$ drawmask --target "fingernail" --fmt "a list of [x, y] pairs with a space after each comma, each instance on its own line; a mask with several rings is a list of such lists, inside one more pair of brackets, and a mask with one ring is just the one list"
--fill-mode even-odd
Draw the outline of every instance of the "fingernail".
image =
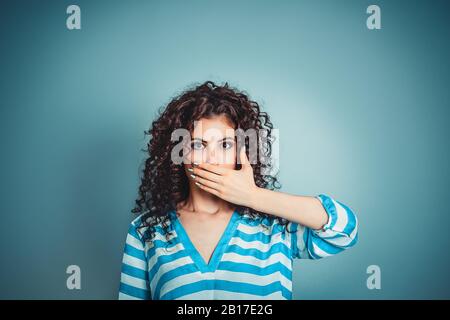
[[201, 185], [197, 182], [194, 183], [198, 186], [199, 186]]
[[192, 174], [189, 175], [194, 179], [196, 178], [196, 176]]
[[191, 168], [187, 168], [187, 169], [189, 172], [193, 172], [193, 169]]
[[198, 166], [199, 164], [200, 163], [193, 162], [193, 166]]

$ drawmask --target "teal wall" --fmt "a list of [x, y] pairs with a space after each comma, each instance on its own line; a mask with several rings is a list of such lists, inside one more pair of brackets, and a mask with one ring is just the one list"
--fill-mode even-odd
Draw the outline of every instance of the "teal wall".
[[[276, 128], [280, 129], [280, 176], [283, 191], [302, 195], [329, 194], [354, 209], [360, 221], [360, 238], [357, 246], [337, 256], [318, 261], [296, 261], [294, 273], [294, 299], [383, 299], [450, 298], [449, 171], [450, 63], [449, 3], [445, 1], [255, 1], [7, 1], [0, 4], [0, 49], [1, 225], [0, 299], [116, 299], [123, 245], [137, 192], [146, 139], [144, 135], [159, 108], [189, 85], [209, 79], [221, 83], [226, 81], [248, 92], [271, 116]], [[81, 6], [82, 29], [69, 31], [66, 27], [66, 8], [70, 3]], [[72, 264], [81, 266], [82, 289], [70, 291], [66, 287], [66, 267]], [[367, 30], [366, 9], [371, 3], [381, 6], [382, 30]], [[381, 290], [368, 290], [366, 268], [374, 264], [381, 267]]]

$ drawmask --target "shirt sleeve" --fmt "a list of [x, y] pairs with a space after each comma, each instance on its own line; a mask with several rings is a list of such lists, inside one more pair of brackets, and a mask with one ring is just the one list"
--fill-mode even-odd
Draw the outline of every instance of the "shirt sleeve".
[[310, 259], [319, 259], [337, 254], [355, 245], [358, 240], [358, 222], [355, 213], [346, 205], [324, 194], [321, 194], [315, 197], [320, 201], [328, 215], [328, 221], [321, 230], [317, 230], [306, 227], [297, 223], [291, 223], [291, 245], [293, 258]]
[[134, 221], [130, 225], [126, 239], [122, 262], [120, 282], [118, 300], [150, 300], [151, 298], [148, 275], [148, 264], [142, 238], [138, 232]]

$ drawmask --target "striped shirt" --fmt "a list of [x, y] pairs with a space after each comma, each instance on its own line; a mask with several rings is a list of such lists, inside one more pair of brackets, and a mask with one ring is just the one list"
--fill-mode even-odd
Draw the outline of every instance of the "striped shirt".
[[155, 235], [150, 242], [144, 242], [137, 229], [142, 224], [141, 215], [131, 223], [126, 240], [123, 257], [119, 293], [119, 299], [170, 299], [200, 299], [205, 300], [222, 299], [292, 299], [292, 273], [293, 259], [318, 259], [336, 254], [356, 244], [358, 237], [357, 218], [348, 206], [324, 194], [315, 197], [320, 200], [328, 215], [328, 221], [322, 230], [315, 230], [290, 221], [284, 228], [274, 217], [256, 220], [247, 215], [241, 215], [235, 210], [207, 265], [192, 243], [174, 211], [168, 213], [170, 219], [169, 228], [172, 232], [171, 241], [167, 241], [161, 224], [156, 226]]

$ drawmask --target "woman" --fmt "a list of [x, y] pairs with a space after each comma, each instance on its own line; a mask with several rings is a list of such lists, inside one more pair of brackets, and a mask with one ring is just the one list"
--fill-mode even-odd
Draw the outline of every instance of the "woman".
[[[227, 86], [218, 86], [210, 80], [173, 99], [152, 125], [148, 147], [149, 156], [145, 163], [136, 207], [132, 210], [139, 215], [130, 225], [123, 256], [119, 299], [292, 299], [292, 264], [294, 258], [317, 259], [336, 254], [354, 245], [357, 241], [357, 218], [349, 207], [326, 195], [308, 196], [292, 195], [273, 190], [279, 188], [277, 178], [270, 175], [273, 126], [267, 114], [261, 111], [257, 103], [250, 100], [247, 95]], [[251, 131], [266, 132], [263, 144], [244, 140], [238, 133]], [[255, 155], [259, 155], [261, 159], [255, 161]]]

